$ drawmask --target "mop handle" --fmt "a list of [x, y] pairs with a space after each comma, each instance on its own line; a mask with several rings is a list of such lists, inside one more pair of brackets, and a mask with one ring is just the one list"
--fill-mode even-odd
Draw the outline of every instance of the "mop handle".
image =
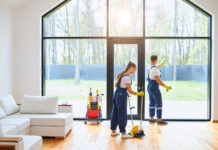
[[128, 97], [130, 112], [131, 116], [132, 125], [134, 128], [134, 125], [132, 113], [130, 101], [129, 96], [130, 98], [129, 93], [127, 97]]
[[[142, 130], [142, 116], [143, 104], [143, 96], [141, 96], [141, 114], [140, 118], [141, 116], [140, 121], [140, 130]], [[144, 89], [142, 85], [142, 87], [142, 92]]]

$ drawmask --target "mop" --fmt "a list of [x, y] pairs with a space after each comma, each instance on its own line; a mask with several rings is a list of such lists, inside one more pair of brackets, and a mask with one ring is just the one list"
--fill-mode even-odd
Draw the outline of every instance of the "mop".
[[[145, 135], [143, 130], [142, 129], [142, 116], [143, 102], [143, 96], [141, 96], [141, 109], [140, 124], [140, 129], [139, 131], [139, 126], [138, 125], [134, 126], [133, 118], [132, 113], [132, 109], [134, 109], [134, 107], [131, 107], [130, 100], [128, 100], [129, 102], [130, 111], [132, 123], [132, 127], [133, 126], [129, 134], [134, 137], [139, 138], [146, 136]], [[128, 97], [129, 99], [129, 96]]]
[[128, 93], [128, 97], [130, 112], [131, 116], [132, 128], [129, 134], [132, 136], [134, 136], [134, 133], [139, 131], [139, 126], [138, 125], [134, 126], [133, 117], [132, 113], [132, 109], [136, 108], [135, 107], [131, 107], [130, 101], [129, 97], [130, 97]]
[[140, 130], [139, 130], [136, 132], [134, 132], [134, 137], [140, 138], [145, 136], [144, 130], [142, 130], [142, 117], [143, 103], [143, 96], [141, 96], [141, 110], [140, 123]]

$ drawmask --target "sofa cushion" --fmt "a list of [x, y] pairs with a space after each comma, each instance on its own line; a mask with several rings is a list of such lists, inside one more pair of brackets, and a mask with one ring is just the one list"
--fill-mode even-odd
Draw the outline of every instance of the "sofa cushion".
[[22, 137], [24, 140], [24, 150], [38, 150], [42, 149], [42, 138], [39, 136], [22, 136]]
[[6, 115], [9, 115], [15, 113], [19, 111], [19, 108], [16, 104], [12, 96], [10, 95], [6, 96], [4, 96], [0, 97], [0, 107], [2, 108]]
[[69, 132], [72, 128], [72, 122], [70, 123], [66, 126], [61, 126], [63, 127], [58, 126], [54, 127], [55, 126], [31, 126], [31, 133], [32, 135], [36, 135], [48, 137], [65, 137]]
[[14, 114], [7, 117], [14, 118], [31, 118], [31, 125], [34, 126], [34, 125], [39, 126], [65, 126], [71, 122], [73, 118], [72, 113], [65, 113], [49, 114], [25, 114], [18, 113]]
[[6, 115], [4, 111], [3, 111], [1, 107], [0, 108], [0, 119], [5, 117]]
[[16, 135], [17, 133], [17, 129], [16, 125], [1, 125], [2, 130], [3, 132], [2, 131], [3, 135]]
[[21, 103], [21, 108], [20, 112], [22, 113], [39, 114], [49, 114], [47, 113], [55, 114], [57, 113], [58, 103], [58, 97], [56, 96], [29, 96], [25, 95]]
[[3, 129], [2, 128], [2, 124], [0, 122], [0, 137], [3, 136], [4, 136]]
[[17, 132], [19, 133], [26, 129], [30, 127], [30, 119], [28, 118], [7, 118], [9, 117], [1, 119], [1, 124], [4, 125], [15, 125], [17, 128]]

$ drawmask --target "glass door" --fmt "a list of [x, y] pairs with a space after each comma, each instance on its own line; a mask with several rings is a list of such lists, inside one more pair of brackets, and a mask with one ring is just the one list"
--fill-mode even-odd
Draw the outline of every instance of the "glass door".
[[[108, 51], [109, 55], [108, 62], [108, 86], [110, 86], [110, 88], [108, 88], [108, 108], [108, 116], [110, 119], [110, 116], [112, 108], [112, 98], [114, 91], [115, 93], [116, 88], [114, 88], [115, 83], [117, 75], [124, 70], [129, 61], [131, 61], [135, 63], [137, 67], [136, 73], [133, 75], [131, 75], [132, 81], [132, 89], [135, 91], [139, 91], [144, 90], [144, 65], [144, 57], [140, 57], [145, 55], [144, 54], [144, 49], [143, 44], [144, 46], [144, 40], [114, 39], [110, 39], [108, 42]], [[131, 107], [135, 107], [132, 111], [135, 120], [140, 118], [141, 110], [141, 97], [133, 96], [130, 97]], [[128, 115], [130, 115], [129, 106], [129, 102], [128, 105], [128, 110], [127, 108]], [[143, 113], [141, 114], [144, 114], [144, 110]]]

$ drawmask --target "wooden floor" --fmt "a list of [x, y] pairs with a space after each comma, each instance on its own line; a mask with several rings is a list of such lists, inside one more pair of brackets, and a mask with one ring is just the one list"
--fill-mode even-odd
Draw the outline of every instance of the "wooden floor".
[[[92, 124], [90, 125], [86, 125], [81, 121], [74, 121], [73, 130], [69, 134], [64, 140], [51, 138], [43, 138], [43, 150], [218, 150], [218, 124], [214, 124], [209, 122], [171, 122], [166, 126], [158, 126], [155, 124], [150, 124], [147, 122], [143, 122], [143, 125], [146, 135], [144, 138], [140, 139], [133, 138], [135, 139], [122, 140], [120, 136], [114, 137], [110, 136], [110, 121], [105, 121], [100, 125], [96, 125]], [[132, 127], [128, 124], [128, 130]], [[137, 125], [140, 122], [136, 122]]]

